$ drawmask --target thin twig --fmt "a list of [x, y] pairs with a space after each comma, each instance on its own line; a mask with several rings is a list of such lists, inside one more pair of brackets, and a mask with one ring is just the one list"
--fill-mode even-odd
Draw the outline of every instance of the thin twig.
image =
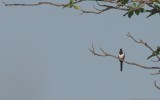
[[157, 84], [155, 79], [154, 83], [155, 87], [160, 90], [160, 88]]
[[139, 40], [139, 41], [135, 39], [132, 35], [131, 36], [129, 32], [127, 35], [127, 36], [133, 40], [133, 41], [137, 43], [142, 44], [146, 47], [151, 51], [153, 52], [151, 53], [154, 53], [160, 62], [160, 58], [154, 51], [151, 47], [152, 46], [150, 46], [145, 42], [143, 40]]
[[153, 74], [149, 74], [152, 75], [160, 75], [160, 73], [151, 73]]
[[2, 1], [2, 3], [6, 6], [38, 6], [44, 4], [52, 5], [55, 6], [59, 7], [60, 6], [66, 6], [68, 4], [58, 4], [50, 2], [40, 2], [32, 4], [7, 4], [6, 2]]

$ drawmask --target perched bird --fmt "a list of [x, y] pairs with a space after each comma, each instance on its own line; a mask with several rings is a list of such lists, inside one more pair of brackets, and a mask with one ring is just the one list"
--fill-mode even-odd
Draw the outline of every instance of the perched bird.
[[125, 56], [125, 54], [121, 48], [118, 55], [118, 56], [120, 63], [120, 71], [122, 71], [123, 65], [123, 61], [121, 60], [124, 60]]

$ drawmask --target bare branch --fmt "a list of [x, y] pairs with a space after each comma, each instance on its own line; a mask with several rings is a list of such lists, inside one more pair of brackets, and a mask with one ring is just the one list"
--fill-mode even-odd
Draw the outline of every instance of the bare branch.
[[120, 8], [112, 6], [106, 5], [100, 5], [97, 1], [97, 3], [99, 6], [103, 6], [104, 8], [100, 10], [101, 9], [95, 8], [95, 7], [94, 5], [94, 9], [96, 9], [96, 11], [90, 10], [92, 11], [89, 11], [81, 9], [82, 12], [81, 15], [85, 13], [88, 13], [99, 14], [111, 9], [117, 9], [125, 11], [129, 11], [128, 10], [127, 8]]
[[[151, 47], [152, 46], [150, 46], [145, 42], [143, 40], [139, 40], [139, 41], [134, 38], [134, 37], [129, 34], [131, 33], [128, 33], [127, 36], [133, 40], [133, 41], [137, 43], [142, 44], [146, 47], [151, 51], [153, 52], [151, 53], [154, 53], [160, 62], [160, 58], [154, 51]], [[155, 60], [155, 62], [156, 62], [156, 61]]]
[[160, 88], [157, 84], [155, 79], [154, 83], [155, 87], [160, 90]]
[[89, 48], [90, 52], [91, 52], [95, 55], [100, 56], [106, 56], [106, 54], [99, 54], [95, 53], [95, 50], [93, 46], [93, 42], [92, 44], [92, 49]]
[[4, 4], [6, 5], [4, 6], [37, 6], [45, 4], [51, 5], [59, 7], [62, 6], [66, 6], [68, 4], [58, 4], [50, 2], [40, 2], [33, 4], [8, 4], [3, 1], [1, 2]]
[[93, 48], [89, 49], [92, 53], [93, 54], [97, 56], [104, 56], [102, 57], [108, 56], [112, 57], [116, 59], [121, 60], [126, 63], [130, 65], [134, 65], [145, 69], [160, 69], [160, 67], [152, 67], [143, 65], [136, 63], [125, 60], [119, 59], [117, 56], [107, 53], [101, 48], [99, 49], [103, 52], [101, 53], [96, 53], [92, 42], [92, 47]]
[[[106, 8], [106, 9], [95, 11], [89, 11], [81, 9], [82, 13], [80, 15], [87, 13], [99, 14], [110, 9]], [[97, 9], [96, 8], [96, 10], [97, 10]]]

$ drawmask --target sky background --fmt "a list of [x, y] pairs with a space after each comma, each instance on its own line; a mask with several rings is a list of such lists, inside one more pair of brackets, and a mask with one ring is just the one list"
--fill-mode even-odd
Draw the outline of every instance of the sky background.
[[[129, 32], [137, 39], [142, 39], [154, 48], [160, 44], [160, 40], [159, 27], [160, 23], [158, 14], [147, 19], [145, 14], [132, 17], [134, 18], [122, 17], [125, 12], [113, 10], [98, 15], [90, 14], [78, 15], [82, 12], [72, 9], [64, 9], [52, 6], [45, 5], [34, 7], [5, 7], [1, 2], [0, 7], [0, 62], [0, 100], [140, 100], [160, 100], [159, 90], [155, 88], [153, 83], [155, 79], [160, 86], [160, 81], [158, 76], [153, 76], [149, 75], [157, 70], [149, 70], [130, 65], [124, 64], [123, 72], [120, 72], [120, 68], [119, 61], [110, 57], [99, 57], [92, 55], [88, 48], [90, 48], [92, 41], [97, 52], [100, 52], [99, 47], [103, 48], [107, 52], [118, 56], [119, 48], [123, 48], [126, 55], [126, 60], [131, 61], [150, 66], [155, 66], [159, 64], [148, 61], [146, 59], [151, 53], [148, 49], [141, 45], [135, 43], [125, 35]], [[41, 0], [3, 0], [8, 3], [35, 3]], [[53, 1], [51, 2], [66, 2], [69, 0]], [[89, 8], [88, 6], [92, 7], [93, 4], [87, 4], [85, 8]]]

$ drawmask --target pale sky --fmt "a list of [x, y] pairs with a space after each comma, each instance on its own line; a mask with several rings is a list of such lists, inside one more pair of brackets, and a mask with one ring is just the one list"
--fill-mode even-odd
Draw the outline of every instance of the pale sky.
[[[90, 48], [93, 41], [96, 51], [100, 53], [99, 46], [107, 52], [118, 56], [119, 48], [123, 48], [126, 55], [126, 60], [150, 66], [156, 66], [159, 64], [145, 60], [151, 53], [148, 49], [141, 45], [135, 43], [125, 35], [129, 32], [137, 39], [142, 39], [154, 48], [160, 44], [159, 25], [159, 14], [149, 18], [146, 18], [147, 14], [137, 16], [133, 16], [133, 18], [123, 17], [124, 12], [113, 10], [98, 15], [90, 14], [78, 15], [82, 12], [72, 9], [64, 9], [46, 5], [34, 7], [6, 7], [0, 4], [0, 56], [0, 100], [138, 100], [138, 98], [145, 98], [142, 100], [160, 100], [159, 90], [154, 87], [153, 81], [156, 80], [160, 86], [159, 76], [153, 76], [149, 75], [157, 70], [149, 70], [130, 65], [124, 64], [123, 72], [120, 72], [120, 68], [119, 61], [110, 57], [99, 57], [92, 55], [88, 48]], [[3, 0], [8, 3], [35, 3], [41, 0]], [[67, 0], [62, 0], [62, 2], [67, 2]]]

